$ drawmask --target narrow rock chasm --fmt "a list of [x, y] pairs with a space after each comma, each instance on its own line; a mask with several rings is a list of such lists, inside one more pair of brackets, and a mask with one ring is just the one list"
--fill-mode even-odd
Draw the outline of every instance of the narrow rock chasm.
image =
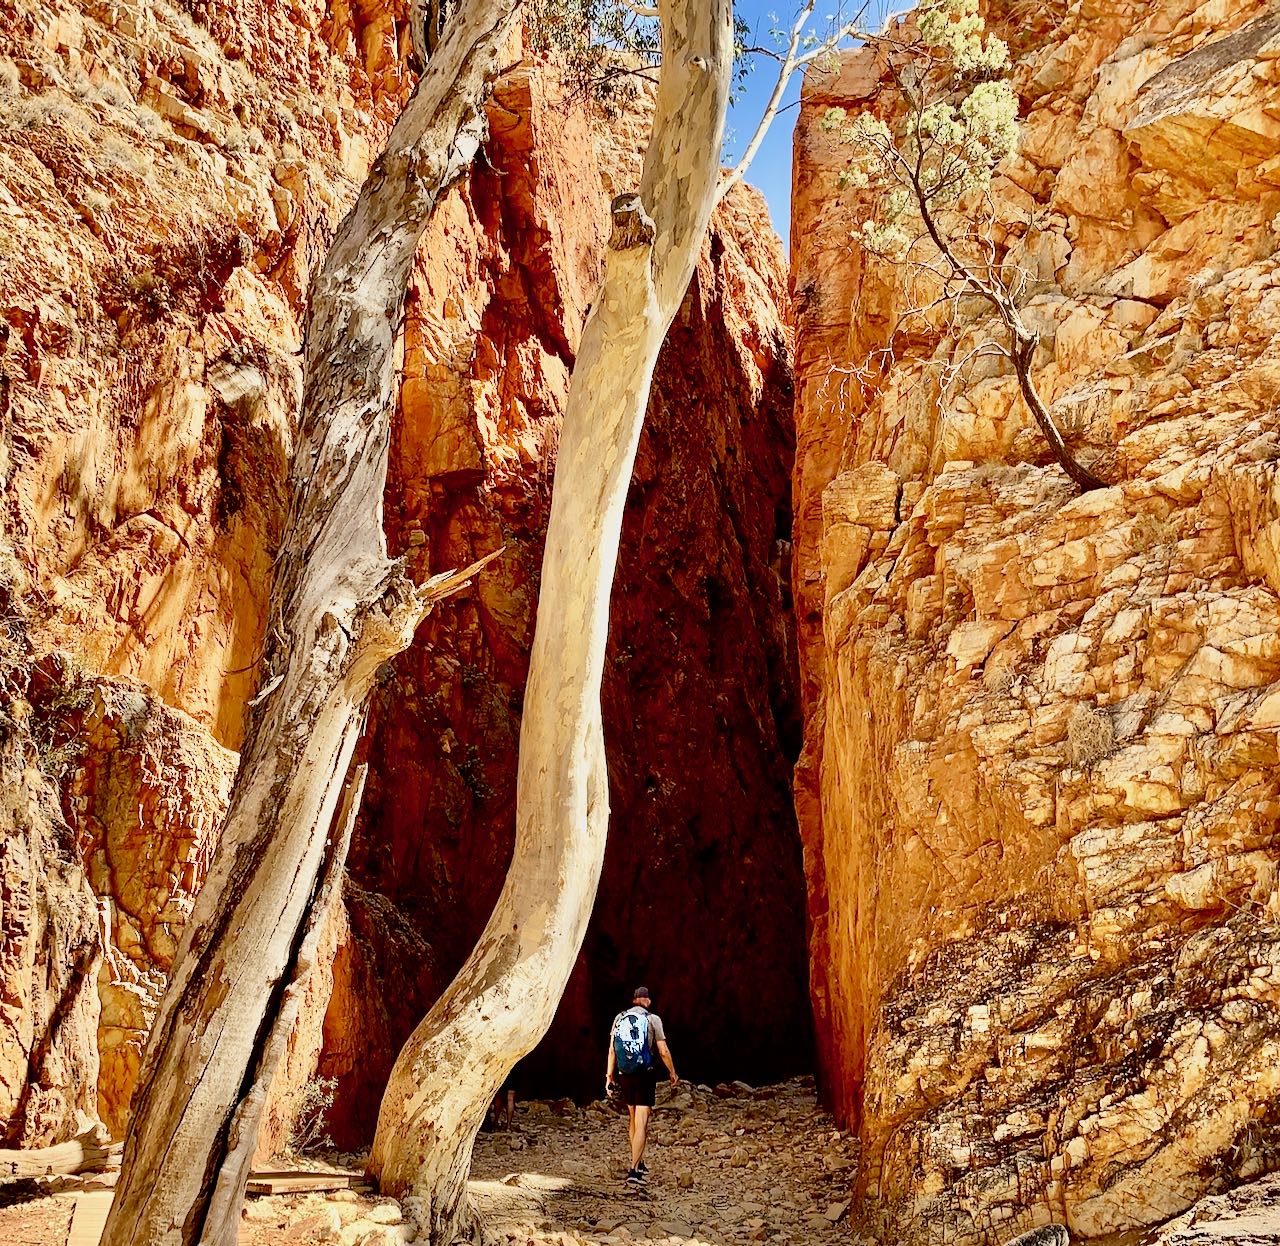
[[[550, 1034], [512, 1075], [522, 1094], [598, 1096], [609, 1023], [640, 979], [652, 986], [683, 1073], [700, 1079], [770, 1081], [812, 1068], [801, 854], [789, 786], [800, 733], [789, 581], [793, 425], [789, 336], [784, 320], [785, 268], [759, 199], [740, 190], [727, 203], [660, 360], [625, 517], [602, 699], [610, 772], [611, 829], [604, 871], [588, 938]], [[581, 255], [604, 205], [550, 194], [635, 153], [606, 150], [591, 162], [541, 129], [551, 112], [545, 86], [532, 79], [503, 99], [531, 119], [527, 128], [494, 132], [488, 164], [526, 174], [473, 173], [463, 203], [485, 246], [468, 313], [479, 327], [467, 376], [434, 362], [440, 350], [428, 273], [410, 310], [404, 404], [390, 483], [389, 534], [433, 571], [504, 543], [504, 556], [475, 592], [439, 608], [373, 698], [370, 779], [351, 857], [346, 900], [350, 931], [339, 948], [318, 1073], [339, 1081], [329, 1121], [336, 1142], [356, 1146], [370, 1138], [381, 1086], [401, 1043], [460, 966], [488, 917], [510, 860], [520, 703], [554, 460], [556, 405], [571, 352], [563, 310], [580, 302]], [[581, 237], [551, 234], [550, 219], [576, 209]], [[538, 144], [538, 181], [525, 144]], [[533, 465], [508, 462], [517, 448]]]
[[[49, 812], [14, 807], [16, 835], [5, 851], [5, 989], [20, 1005], [0, 1059], [12, 1142], [36, 1146], [69, 1136], [81, 1111], [123, 1133], [148, 1031], [184, 924], [215, 847], [268, 624], [267, 593], [285, 515], [306, 278], [404, 96], [394, 48], [362, 37], [360, 14], [337, 11], [324, 36], [287, 39], [298, 60], [278, 64], [259, 10], [232, 2], [200, 19], [233, 56], [164, 14], [143, 35], [162, 71], [140, 80], [94, 10], [62, 14], [46, 40], [33, 10], [13, 3], [3, 13], [23, 54], [53, 85], [41, 95], [22, 77], [0, 108], [30, 140], [0, 144], [0, 177], [20, 208], [15, 227], [28, 272], [3, 264], [6, 528], [2, 587], [25, 646], [3, 652], [6, 714], [29, 717], [25, 749], [47, 769]], [[329, 1127], [343, 1144], [367, 1142], [386, 1074], [400, 1044], [465, 956], [492, 906], [509, 859], [520, 709], [559, 425], [578, 336], [599, 279], [610, 197], [637, 180], [650, 103], [643, 91], [605, 125], [538, 65], [521, 65], [496, 85], [485, 154], [437, 210], [407, 298], [401, 395], [385, 499], [388, 541], [423, 576], [503, 548], [476, 586], [438, 609], [374, 694], [370, 720], [371, 774], [344, 895], [268, 1113], [261, 1154], [284, 1146], [294, 1106], [317, 1076], [338, 1080]], [[740, 187], [725, 200], [660, 364], [626, 518], [603, 695], [614, 823], [594, 923], [551, 1035], [515, 1075], [522, 1093], [597, 1094], [609, 1021], [640, 977], [652, 984], [685, 1074], [759, 1082], [812, 1068], [801, 856], [788, 779], [801, 734], [790, 604], [791, 474], [794, 440], [785, 266], [760, 196]], [[78, 97], [58, 84], [90, 47], [114, 83]], [[36, 864], [55, 842], [67, 866], [54, 898], [69, 920], [50, 921]], [[112, 188], [62, 207], [72, 173]], [[320, 91], [357, 104], [311, 116], [300, 96]], [[225, 159], [172, 165], [168, 144]], [[32, 987], [33, 970], [75, 936], [73, 947]], [[103, 129], [96, 146], [83, 138], [82, 113]], [[292, 129], [284, 108], [315, 121]]]

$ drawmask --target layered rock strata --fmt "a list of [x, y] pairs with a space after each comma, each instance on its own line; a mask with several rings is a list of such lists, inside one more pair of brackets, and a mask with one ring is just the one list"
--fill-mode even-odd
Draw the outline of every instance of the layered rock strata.
[[[20, 786], [41, 749], [53, 757], [37, 804], [12, 808], [3, 915], [8, 1036], [0, 1056], [9, 1137], [33, 1145], [66, 1135], [83, 1109], [122, 1129], [146, 1027], [213, 843], [257, 673], [298, 399], [300, 330], [308, 276], [411, 84], [399, 8], [213, 3], [194, 14], [159, 0], [111, 4], [0, 0], [0, 406], [5, 534], [30, 591], [11, 685], [35, 724], [5, 757], [5, 786]], [[479, 930], [510, 853], [515, 738], [557, 429], [577, 337], [598, 277], [607, 196], [633, 185], [646, 127], [643, 95], [606, 125], [525, 65], [501, 83], [489, 111], [493, 138], [470, 178], [440, 211], [414, 281], [405, 338], [405, 383], [388, 496], [389, 539], [425, 573], [505, 545], [480, 586], [436, 617], [377, 698], [368, 816], [360, 831], [348, 904], [329, 930], [337, 987], [325, 1026], [326, 1064], [344, 1077], [334, 1124], [353, 1138], [367, 1128], [388, 1061]], [[630, 513], [607, 698], [616, 816], [600, 924], [538, 1077], [564, 1086], [570, 1065], [599, 1065], [602, 1034], [625, 980], [656, 975], [675, 1037], [734, 1054], [717, 1069], [757, 1077], [806, 1064], [801, 930], [802, 876], [786, 778], [798, 735], [787, 605], [791, 423], [782, 265], [759, 198], [741, 189], [727, 200], [663, 365]], [[288, 1137], [288, 1108], [313, 1074], [329, 970], [318, 981], [267, 1130], [272, 1147]], [[66, 876], [48, 903], [39, 889], [55, 857]]]
[[1052, 1220], [1086, 1241], [1165, 1220], [1205, 1193], [1275, 1166], [1280, 1097], [1280, 796], [1277, 759], [1280, 696], [1279, 427], [1280, 18], [1258, 3], [1118, 2], [1024, 11], [995, 6], [991, 16], [1016, 49], [1022, 147], [994, 189], [1000, 247], [1030, 275], [1023, 315], [1041, 335], [1035, 378], [1079, 455], [1114, 483], [1081, 497], [1051, 460], [1003, 361], [983, 357], [940, 392], [940, 372], [1000, 330], [968, 305], [948, 329], [893, 336], [906, 300], [901, 274], [851, 244], [852, 205], [835, 186], [849, 155], [820, 123], [828, 107], [892, 109], [876, 58], [862, 53], [808, 82], [798, 131], [794, 225], [798, 413], [796, 590], [806, 734], [797, 793], [811, 898], [813, 970], [824, 1083], [840, 1118], [862, 1132], [855, 1204], [861, 1226], [893, 1242], [995, 1243]]
[[[38, 1042], [5, 1045], [0, 1080], [64, 1102], [59, 1111], [5, 1113], [9, 1136], [37, 1145], [73, 1131], [75, 1110], [98, 1112], [117, 1133], [125, 1120], [143, 1038], [216, 834], [256, 672], [297, 401], [300, 313], [308, 274], [406, 90], [395, 14], [301, 5], [284, 10], [238, 3], [203, 5], [198, 20], [169, 3], [6, 3], [0, 3], [0, 468], [4, 483], [4, 545], [22, 590], [23, 652], [10, 655], [8, 686], [29, 715], [46, 778], [58, 788], [51, 832], [35, 814], [15, 819], [11, 859], [49, 860], [48, 835], [60, 836], [57, 899], [36, 905], [28, 882], [5, 894], [3, 955], [59, 997], [47, 1008], [20, 985], [7, 997], [18, 1028], [62, 1052], [53, 1074]], [[5, 787], [25, 783], [19, 757], [6, 760]], [[24, 960], [33, 945], [58, 965], [41, 970]], [[82, 983], [94, 983], [97, 999], [78, 1003]], [[96, 948], [84, 965], [66, 947]]]

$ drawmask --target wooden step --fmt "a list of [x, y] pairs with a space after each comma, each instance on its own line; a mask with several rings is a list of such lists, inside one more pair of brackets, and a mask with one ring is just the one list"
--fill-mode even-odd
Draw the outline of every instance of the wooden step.
[[348, 1189], [359, 1191], [370, 1191], [373, 1187], [363, 1172], [349, 1173], [311, 1172], [294, 1170], [251, 1172], [247, 1186], [247, 1193], [254, 1195], [273, 1195], [310, 1192], [324, 1192]]
[[114, 1195], [109, 1191], [76, 1194], [75, 1205], [67, 1246], [98, 1246], [103, 1232]]

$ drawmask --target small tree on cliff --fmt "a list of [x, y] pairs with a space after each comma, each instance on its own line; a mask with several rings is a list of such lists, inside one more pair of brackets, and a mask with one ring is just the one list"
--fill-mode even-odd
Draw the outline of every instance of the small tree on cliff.
[[991, 185], [998, 166], [1016, 152], [1019, 134], [1017, 100], [1010, 77], [1010, 59], [1006, 43], [985, 31], [977, 0], [923, 0], [915, 14], [917, 37], [909, 41], [884, 39], [880, 47], [904, 114], [896, 131], [874, 114], [831, 109], [824, 122], [851, 143], [855, 155], [841, 182], [857, 190], [862, 215], [854, 230], [855, 240], [869, 252], [902, 265], [913, 275], [915, 288], [927, 292], [900, 317], [899, 329], [928, 320], [939, 309], [955, 310], [964, 296], [976, 296], [993, 309], [1004, 330], [1005, 340], [985, 340], [945, 371], [943, 391], [977, 355], [996, 353], [1010, 359], [1021, 394], [1063, 470], [1085, 491], [1106, 483], [1072, 454], [1033, 381], [1032, 366], [1040, 336], [1026, 325], [1018, 307], [1027, 285], [1025, 272], [1009, 261], [998, 239]]

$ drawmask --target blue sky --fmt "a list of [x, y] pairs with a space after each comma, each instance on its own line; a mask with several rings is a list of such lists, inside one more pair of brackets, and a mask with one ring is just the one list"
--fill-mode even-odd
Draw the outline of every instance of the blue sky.
[[[792, 139], [798, 113], [801, 73], [795, 74], [788, 88], [783, 106], [745, 178], [763, 191], [769, 203], [774, 227], [786, 243], [789, 233]], [[747, 77], [743, 94], [731, 107], [726, 158], [735, 162], [753, 133], [776, 80], [776, 64], [766, 58], [756, 57], [753, 72]], [[735, 0], [735, 12], [749, 23], [755, 33], [754, 43], [771, 47], [770, 30], [777, 26], [789, 27], [798, 8], [796, 0]], [[848, 0], [819, 0], [811, 28], [821, 33], [826, 16], [839, 8], [849, 9]], [[890, 0], [869, 0], [866, 19], [878, 27], [884, 14], [905, 4], [891, 5]]]
[[[780, 111], [746, 176], [746, 180], [762, 190], [768, 200], [774, 227], [786, 243], [788, 237], [791, 184], [792, 138], [798, 111], [800, 75], [795, 74], [783, 102], [787, 111]], [[753, 133], [776, 80], [776, 65], [767, 58], [757, 57], [752, 71], [746, 79], [743, 95], [731, 106], [729, 120], [729, 140], [726, 146], [727, 159], [736, 161]], [[751, 24], [756, 42], [767, 47], [771, 44], [769, 30], [778, 23], [771, 19], [771, 13], [787, 20], [792, 11], [788, 4], [771, 3], [767, 0], [736, 0], [735, 11]]]

